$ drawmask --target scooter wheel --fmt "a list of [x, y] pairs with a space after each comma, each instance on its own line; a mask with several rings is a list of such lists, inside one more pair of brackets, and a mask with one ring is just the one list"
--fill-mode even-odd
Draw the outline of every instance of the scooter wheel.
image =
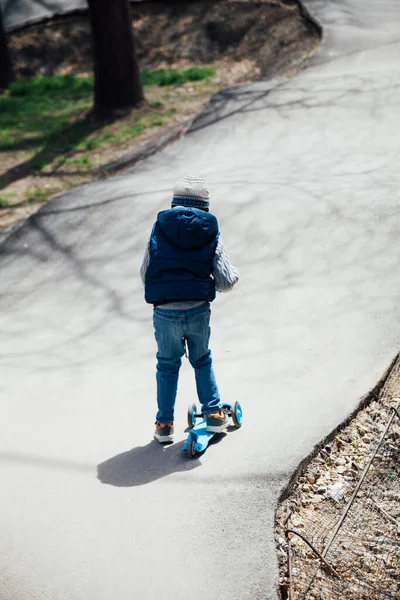
[[192, 458], [195, 456], [196, 452], [194, 447], [195, 443], [195, 441], [192, 437], [188, 442], [186, 452], [188, 458]]
[[187, 419], [188, 427], [191, 428], [195, 426], [196, 422], [196, 416], [195, 416], [197, 411], [195, 402], [194, 404], [189, 405], [187, 413]]
[[240, 403], [236, 401], [232, 407], [231, 412], [231, 417], [234, 424], [236, 428], [240, 428], [242, 426], [243, 416], [242, 409]]

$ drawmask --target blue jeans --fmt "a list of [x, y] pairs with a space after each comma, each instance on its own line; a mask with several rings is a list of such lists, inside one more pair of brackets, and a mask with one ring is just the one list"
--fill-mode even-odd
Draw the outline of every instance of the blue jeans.
[[208, 303], [188, 310], [167, 310], [155, 308], [153, 318], [156, 339], [158, 347], [157, 358], [157, 396], [158, 410], [156, 418], [158, 422], [165, 423], [174, 422], [174, 408], [177, 391], [179, 372], [182, 357], [185, 353], [185, 343], [187, 344], [189, 360], [195, 371], [196, 387], [203, 414], [216, 412], [222, 407], [212, 365], [211, 352], [208, 347], [210, 335], [210, 306]]

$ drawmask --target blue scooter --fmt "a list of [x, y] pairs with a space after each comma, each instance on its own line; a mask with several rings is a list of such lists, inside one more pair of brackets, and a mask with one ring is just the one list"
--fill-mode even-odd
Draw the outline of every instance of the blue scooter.
[[[216, 433], [212, 432], [207, 432], [206, 427], [206, 419], [203, 413], [197, 411], [197, 407], [194, 402], [188, 409], [187, 418], [189, 430], [189, 435], [182, 448], [182, 450], [186, 452], [188, 458], [192, 458], [198, 453], [203, 452], [207, 447], [210, 441]], [[235, 427], [239, 429], [242, 425], [243, 415], [241, 406], [239, 402], [235, 402], [233, 405], [226, 403], [223, 404], [222, 410], [227, 413], [232, 420]], [[203, 419], [199, 422], [195, 421], [200, 418]]]

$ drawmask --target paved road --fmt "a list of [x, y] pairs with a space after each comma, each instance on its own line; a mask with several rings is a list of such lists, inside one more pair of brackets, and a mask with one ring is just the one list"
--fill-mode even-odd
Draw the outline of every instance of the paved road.
[[[309, 10], [327, 26], [324, 44], [312, 67], [291, 81], [259, 83], [230, 90], [218, 96], [187, 137], [121, 177], [80, 188], [50, 203], [4, 244], [0, 267], [1, 435], [0, 559], [2, 566], [0, 597], [9, 600], [153, 600], [157, 598], [242, 600], [275, 599], [276, 566], [272, 530], [276, 499], [301, 459], [348, 414], [376, 383], [398, 351], [400, 339], [398, 141], [400, 6], [395, 0], [308, 1]], [[152, 442], [154, 399], [154, 349], [150, 308], [143, 303], [138, 273], [144, 245], [156, 211], [168, 205], [171, 188], [178, 175], [202, 173], [211, 185], [214, 206], [231, 256], [241, 273], [241, 281], [234, 293], [218, 298], [213, 308], [213, 347], [217, 375], [224, 398], [243, 401], [246, 423], [199, 459], [188, 462], [180, 455], [187, 403], [195, 397], [191, 367], [184, 365], [178, 403], [178, 443], [164, 450]]]
[[[87, 0], [0, 0], [0, 5], [3, 5], [5, 26], [8, 31], [23, 26], [38, 22], [56, 16], [65, 14], [77, 10], [86, 10], [88, 6]], [[130, 0], [133, 2], [142, 0]]]
[[4, 20], [6, 29], [11, 30], [26, 25], [37, 22], [55, 15], [61, 15], [73, 11], [87, 8], [87, 0], [2, 0], [2, 4], [4, 12]]

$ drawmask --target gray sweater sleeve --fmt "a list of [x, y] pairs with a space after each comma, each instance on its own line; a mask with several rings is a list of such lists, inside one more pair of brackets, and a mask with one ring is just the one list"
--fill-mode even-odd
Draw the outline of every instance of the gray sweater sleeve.
[[145, 277], [148, 266], [149, 266], [150, 258], [149, 248], [150, 240], [147, 243], [142, 263], [140, 270], [140, 274], [143, 285], [144, 285], [145, 281]]
[[220, 236], [217, 246], [213, 262], [213, 274], [216, 288], [221, 292], [230, 292], [239, 279], [237, 270], [231, 263], [226, 248]]

